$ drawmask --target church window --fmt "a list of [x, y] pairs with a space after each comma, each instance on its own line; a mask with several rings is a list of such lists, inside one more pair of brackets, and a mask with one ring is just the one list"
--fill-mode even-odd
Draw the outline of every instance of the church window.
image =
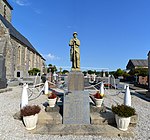
[[20, 72], [18, 70], [17, 74], [17, 77], [20, 77]]
[[6, 18], [6, 5], [4, 5], [4, 18]]
[[18, 50], [18, 64], [21, 65], [21, 47], [19, 45]]

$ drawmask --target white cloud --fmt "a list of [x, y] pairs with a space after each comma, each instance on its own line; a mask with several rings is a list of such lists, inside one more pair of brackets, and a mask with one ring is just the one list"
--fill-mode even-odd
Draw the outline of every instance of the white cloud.
[[31, 4], [27, 1], [29, 0], [13, 0], [14, 2], [20, 6], [27, 6]]
[[55, 60], [59, 60], [61, 58], [59, 57], [54, 55], [50, 53], [49, 54], [41, 55], [47, 60], [51, 60], [51, 61]]

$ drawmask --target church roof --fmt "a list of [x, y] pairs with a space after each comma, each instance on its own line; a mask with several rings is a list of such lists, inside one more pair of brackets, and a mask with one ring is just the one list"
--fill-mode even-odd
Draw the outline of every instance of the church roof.
[[3, 0], [9, 7], [12, 11], [13, 10], [12, 6], [9, 4], [7, 0]]
[[12, 36], [19, 41], [28, 47], [33, 51], [39, 55], [45, 60], [38, 52], [32, 45], [28, 40], [27, 38], [26, 38], [14, 28], [10, 22], [8, 22], [0, 13], [0, 19], [3, 23], [9, 30], [10, 35]]
[[130, 61], [132, 62], [134, 66], [148, 67], [148, 60], [146, 59], [131, 59]]
[[138, 68], [142, 67], [140, 68], [144, 67], [148, 67], [148, 60], [146, 59], [130, 59], [126, 67], [128, 69], [130, 69], [132, 67], [136, 68], [134, 67], [140, 67]]

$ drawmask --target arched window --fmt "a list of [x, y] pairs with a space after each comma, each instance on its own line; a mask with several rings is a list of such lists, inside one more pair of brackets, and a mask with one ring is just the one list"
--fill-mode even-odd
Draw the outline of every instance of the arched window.
[[6, 18], [6, 5], [4, 5], [4, 18]]
[[18, 64], [21, 65], [21, 48], [22, 47], [18, 46]]

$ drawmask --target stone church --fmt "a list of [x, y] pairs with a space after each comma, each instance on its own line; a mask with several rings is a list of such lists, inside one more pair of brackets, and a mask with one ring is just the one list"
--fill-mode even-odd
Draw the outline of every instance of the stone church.
[[34, 68], [37, 68], [41, 70], [42, 73], [45, 65], [45, 60], [40, 54], [24, 36], [15, 29], [11, 23], [11, 17], [12, 17], [11, 13], [13, 9], [11, 5], [9, 4], [7, 0], [0, 0], [0, 56], [3, 57], [5, 64], [6, 76], [7, 80], [12, 79], [19, 77], [28, 77], [28, 70], [30, 70]]

